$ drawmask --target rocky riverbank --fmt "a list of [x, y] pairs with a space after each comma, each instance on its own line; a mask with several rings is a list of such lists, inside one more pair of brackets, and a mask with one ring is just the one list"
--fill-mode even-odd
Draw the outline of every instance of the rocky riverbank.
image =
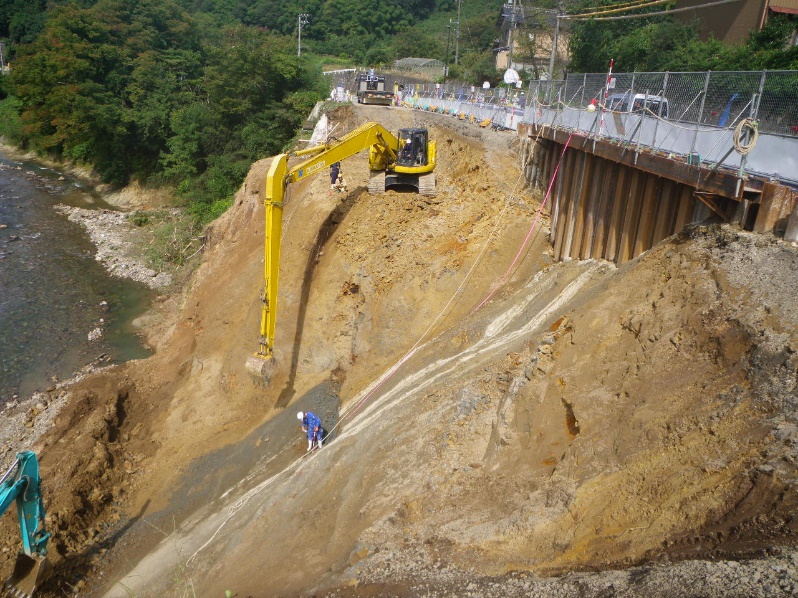
[[11, 462], [18, 451], [24, 448], [33, 450], [38, 453], [42, 447], [42, 439], [55, 423], [59, 413], [69, 400], [70, 395], [69, 390], [71, 386], [91, 375], [109, 367], [108, 363], [111, 357], [104, 353], [82, 368], [73, 376], [67, 380], [50, 379], [51, 385], [44, 391], [35, 393], [28, 397], [15, 396], [3, 405], [0, 411], [0, 462], [7, 464]]
[[[5, 395], [6, 402], [0, 405], [0, 461], [7, 464], [21, 448], [32, 448], [38, 452], [43, 438], [57, 419], [59, 411], [69, 402], [70, 387], [87, 376], [105, 369], [117, 358], [107, 352], [109, 348], [99, 340], [105, 336], [108, 316], [93, 320], [93, 328], [85, 329], [90, 345], [83, 366], [64, 371], [63, 379], [49, 375], [38, 384], [39, 390]], [[157, 271], [147, 265], [146, 251], [152, 236], [151, 232], [141, 230], [131, 222], [127, 213], [103, 208], [89, 209], [60, 203], [54, 206], [56, 212], [81, 225], [87, 232], [96, 250], [95, 258], [108, 273], [115, 277], [133, 280], [160, 291], [172, 283], [172, 274]], [[0, 142], [0, 150], [7, 161], [0, 164], [0, 170], [19, 173], [32, 187], [52, 196], [66, 198], [73, 191], [85, 195], [84, 205], [109, 205], [105, 195], [100, 195], [97, 189], [98, 181], [85, 171], [50, 162]], [[0, 251], [0, 260], [12, 255], [16, 258], [26, 255], [17, 244], [48, 237], [57, 242], [59, 224], [50, 226], [39, 219], [31, 219], [35, 224], [14, 224], [0, 218], [0, 230], [15, 231], [7, 236], [7, 245], [15, 251]], [[101, 314], [109, 310], [109, 303], [104, 300], [98, 303]], [[134, 189], [125, 192], [128, 200], [136, 194]], [[24, 201], [34, 201], [22, 194]], [[24, 193], [15, 187], [17, 194]], [[15, 268], [28, 267], [17, 264]], [[61, 320], [62, 327], [68, 325]]]
[[96, 260], [101, 262], [110, 274], [117, 277], [131, 279], [144, 284], [153, 289], [162, 289], [172, 282], [171, 274], [159, 272], [147, 266], [142, 247], [147, 241], [142, 238], [142, 234], [132, 223], [126, 213], [103, 209], [91, 210], [58, 204], [55, 208], [58, 212], [67, 216], [70, 221], [78, 223], [85, 228], [97, 249]]

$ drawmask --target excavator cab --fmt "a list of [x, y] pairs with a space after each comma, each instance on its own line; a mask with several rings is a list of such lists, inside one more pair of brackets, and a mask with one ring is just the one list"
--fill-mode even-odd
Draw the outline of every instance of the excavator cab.
[[399, 129], [397, 138], [398, 146], [391, 149], [395, 152], [395, 158], [386, 164], [383, 149], [374, 147], [370, 151], [370, 164], [371, 172], [368, 189], [370, 194], [379, 194], [387, 189], [402, 190], [412, 190], [424, 196], [435, 196], [435, 176], [433, 172], [436, 160], [435, 142], [429, 139], [428, 129], [418, 128]]
[[428, 162], [428, 131], [425, 129], [401, 129], [398, 136], [402, 147], [397, 155], [396, 165], [403, 167], [413, 167], [426, 166]]

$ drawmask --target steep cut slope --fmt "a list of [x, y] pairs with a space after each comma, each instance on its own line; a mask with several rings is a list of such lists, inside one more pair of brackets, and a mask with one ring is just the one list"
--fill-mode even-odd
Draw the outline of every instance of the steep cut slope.
[[[695, 229], [617, 271], [607, 264], [557, 264], [538, 274], [545, 245], [532, 250], [514, 280], [480, 311], [469, 314], [501, 278], [534, 215], [527, 209], [517, 231], [503, 228], [483, 254], [479, 246], [489, 235], [475, 227], [454, 239], [425, 230], [441, 223], [456, 231], [470, 220], [459, 215], [476, 204], [487, 210], [507, 197], [476, 187], [473, 174], [487, 167], [473, 153], [481, 139], [448, 153], [440, 205], [396, 207], [392, 194], [379, 198], [360, 197], [346, 213], [332, 216], [340, 223], [322, 249], [313, 245], [319, 263], [310, 289], [297, 370], [297, 395], [306, 400], [331, 371], [341, 386], [345, 422], [334, 441], [307, 462], [262, 459], [247, 480], [222, 501], [206, 506], [127, 577], [147, 594], [178, 590], [165, 574], [186, 562], [194, 583], [211, 595], [231, 588], [243, 595], [297, 595], [368, 582], [351, 593], [415, 595], [420, 574], [433, 588], [458, 590], [486, 576], [503, 576], [509, 571], [551, 573], [625, 565], [664, 558], [744, 556], [792, 539], [793, 473], [783, 439], [794, 430], [788, 405], [795, 392], [793, 284], [795, 249], [773, 242], [720, 229]], [[326, 193], [326, 181], [315, 182], [301, 200], [314, 202]], [[776, 316], [758, 309], [767, 294], [780, 298]], [[347, 166], [347, 176], [365, 181], [365, 164]], [[777, 384], [765, 363], [780, 362], [782, 375]], [[290, 428], [293, 410], [273, 423]], [[740, 581], [732, 576], [717, 582], [727, 589]], [[483, 180], [503, 180], [495, 167]], [[469, 278], [465, 277], [477, 255], [483, 256]], [[428, 342], [406, 355], [415, 340]]]
[[[262, 258], [258, 188], [269, 160], [255, 164], [232, 209], [209, 230], [203, 265], [180, 305], [166, 303], [150, 323], [157, 355], [89, 377], [70, 390], [73, 398], [41, 450], [54, 522], [61, 589], [77, 584], [111, 596], [222, 596], [228, 589], [240, 596], [352, 595], [597, 595], [605, 591], [668, 595], [700, 586], [705, 595], [770, 595], [797, 590], [791, 552], [794, 536], [798, 298], [795, 293], [796, 249], [774, 240], [717, 227], [693, 227], [619, 269], [603, 262], [550, 263], [544, 219], [534, 230], [537, 202], [522, 191], [511, 136], [481, 130], [446, 116], [360, 106], [337, 114], [345, 130], [370, 119], [389, 126], [428, 125], [440, 145], [439, 194], [432, 200], [393, 191], [373, 198], [365, 192], [367, 162], [363, 156], [343, 163], [351, 193], [331, 195], [324, 175], [295, 187], [286, 208], [278, 324], [279, 373], [267, 389], [246, 376], [243, 366], [256, 340]], [[765, 551], [778, 560], [709, 566], [695, 561], [668, 567], [543, 580], [537, 576], [681, 559], [761, 556]], [[320, 411], [334, 436], [322, 451], [305, 456], [294, 412], [306, 408]]]
[[[337, 595], [417, 595], [434, 587], [433, 595], [518, 595], [536, 578], [517, 573], [556, 574], [673, 559], [757, 556], [794, 542], [795, 474], [794, 468], [796, 375], [793, 283], [780, 277], [796, 268], [795, 250], [721, 229], [695, 229], [619, 270], [597, 263], [555, 265], [476, 315], [466, 318], [420, 348], [347, 423], [340, 435], [319, 454], [278, 472], [265, 463], [225, 500], [204, 509], [138, 567], [127, 580], [150, 579], [141, 588], [149, 595], [178, 589], [163, 576], [186, 559], [194, 583], [210, 596], [231, 588], [245, 596], [308, 595], [339, 587]], [[710, 595], [789, 595], [795, 580], [753, 580], [742, 564], [739, 572], [706, 578], [705, 569], [663, 577], [645, 595], [685, 592], [701, 579]], [[766, 290], [761, 293], [750, 286], [749, 265], [755, 265]], [[603, 576], [581, 580], [598, 596]], [[625, 580], [629, 587], [649, 581], [647, 572]], [[354, 404], [369, 396], [365, 391], [351, 399]]]

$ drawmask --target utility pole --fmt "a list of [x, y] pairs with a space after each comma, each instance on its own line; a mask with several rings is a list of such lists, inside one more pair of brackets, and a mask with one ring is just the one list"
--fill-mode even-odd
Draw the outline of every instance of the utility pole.
[[514, 31], [516, 23], [516, 0], [514, 0], [511, 8], [510, 27], [508, 35], [508, 68], [512, 68], [512, 63], [514, 36]]
[[445, 62], [445, 69], [444, 74], [443, 81], [445, 84], [448, 74], [448, 70], [450, 45], [452, 22], [449, 18], [449, 24], [447, 27], [447, 42]]
[[6, 65], [4, 52], [5, 48], [5, 44], [2, 42], [0, 42], [0, 74], [5, 74]]
[[554, 80], [554, 71], [555, 57], [557, 49], [559, 32], [561, 8], [562, 5], [561, 0], [558, 4], [557, 12], [555, 15], [555, 23], [554, 32], [552, 38], [552, 46], [549, 64], [549, 80]]
[[460, 32], [461, 14], [461, 10], [462, 0], [458, 0], [458, 7], [456, 27], [455, 40], [455, 65], [459, 65], [459, 44]]
[[309, 14], [298, 14], [298, 50], [297, 57], [301, 56], [301, 32], [303, 25], [306, 25], [309, 21]]

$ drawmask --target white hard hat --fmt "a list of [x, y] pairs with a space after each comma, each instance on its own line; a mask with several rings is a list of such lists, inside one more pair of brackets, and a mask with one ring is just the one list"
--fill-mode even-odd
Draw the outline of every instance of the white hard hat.
[[303, 411], [302, 413], [301, 411], [297, 413], [297, 418], [298, 420], [302, 420], [304, 417]]
[[410, 140], [409, 138], [405, 140], [406, 145], [407, 144], [410, 144], [411, 142], [411, 138]]

